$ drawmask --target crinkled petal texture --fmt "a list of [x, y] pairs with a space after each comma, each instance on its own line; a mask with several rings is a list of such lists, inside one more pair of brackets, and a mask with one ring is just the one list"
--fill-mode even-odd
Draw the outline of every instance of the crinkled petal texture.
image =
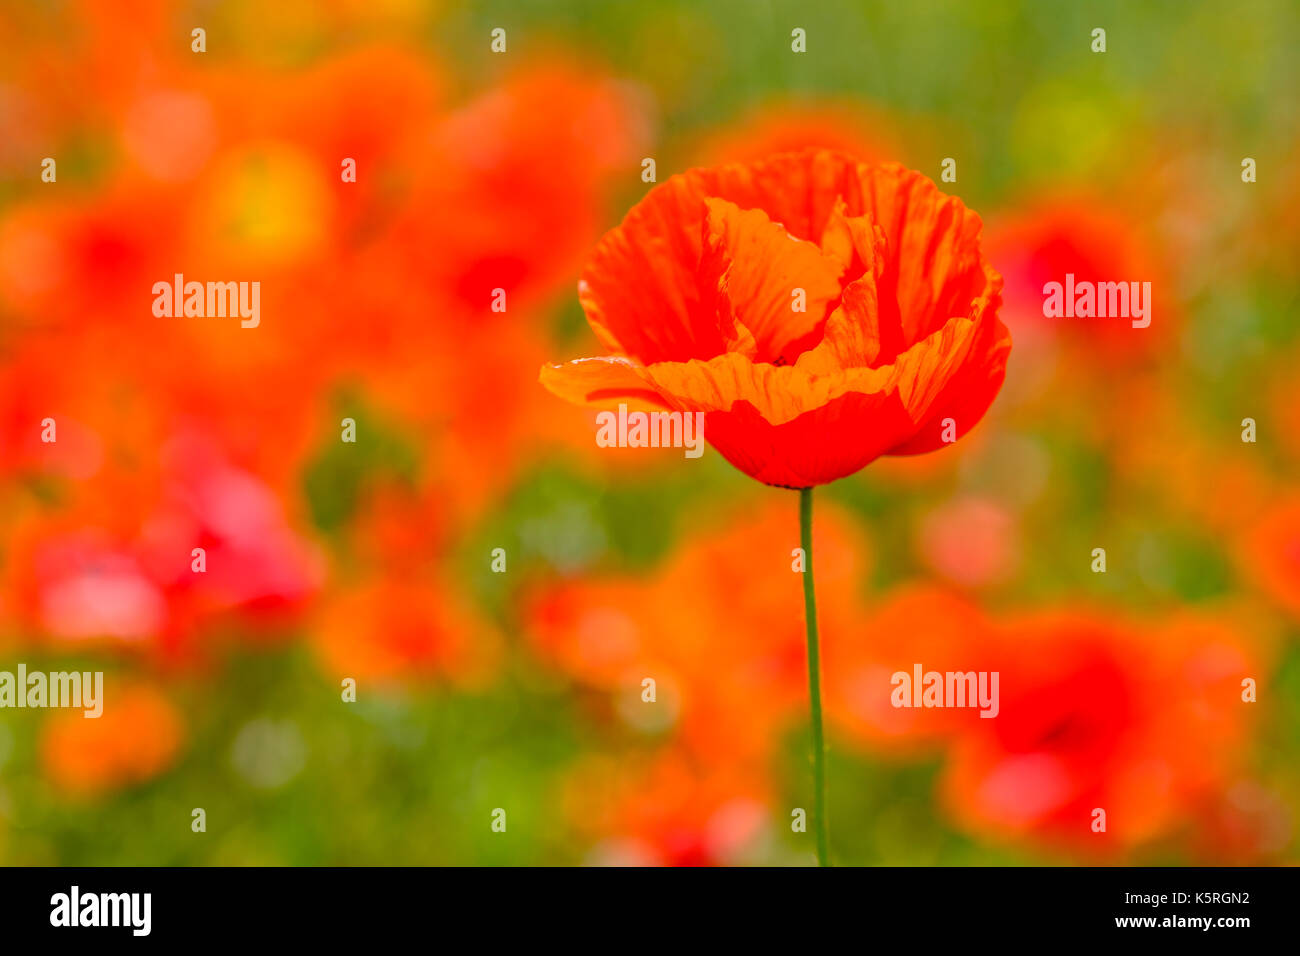
[[598, 245], [585, 268], [578, 290], [591, 326], [610, 354], [542, 368], [542, 384], [563, 398], [584, 404], [646, 403], [674, 411], [705, 413], [705, 437], [732, 465], [767, 484], [804, 489], [852, 474], [879, 456], [929, 452], [965, 433], [985, 414], [1003, 381], [1011, 337], [997, 316], [1002, 280], [979, 252], [980, 218], [925, 177], [895, 164], [869, 165], [837, 152], [814, 150], [756, 162], [688, 171], [656, 187]]

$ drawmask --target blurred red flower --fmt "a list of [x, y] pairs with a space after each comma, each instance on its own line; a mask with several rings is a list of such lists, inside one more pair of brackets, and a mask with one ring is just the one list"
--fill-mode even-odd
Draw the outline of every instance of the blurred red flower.
[[961, 586], [976, 588], [987, 587], [1002, 583], [1015, 572], [1019, 559], [1019, 536], [1015, 515], [998, 502], [988, 498], [966, 497], [944, 503], [927, 514], [919, 530], [919, 548], [926, 563], [940, 576]]
[[772, 825], [772, 796], [766, 774], [731, 763], [696, 763], [673, 749], [622, 760], [594, 757], [583, 762], [565, 782], [562, 797], [567, 815], [581, 836], [594, 842], [586, 862], [598, 865], [708, 866], [741, 864], [758, 849]]
[[[1034, 359], [1024, 364], [1038, 367], [1041, 374], [1056, 368], [1053, 351], [1060, 342], [1070, 347], [1070, 356], [1090, 366], [1097, 362], [1132, 362], [1150, 358], [1171, 341], [1171, 332], [1177, 325], [1176, 299], [1166, 281], [1167, 273], [1133, 223], [1133, 217], [1097, 196], [1047, 195], [1018, 204], [1014, 213], [990, 218], [985, 247], [1005, 278], [1003, 317], [1021, 345], [1033, 351]], [[1154, 307], [1149, 328], [1135, 328], [1124, 318], [1049, 318], [1044, 315], [1045, 284], [1064, 281], [1068, 272], [1077, 283], [1151, 281]], [[1068, 362], [1062, 371], [1071, 372]]]
[[[1259, 677], [1259, 655], [1241, 633], [1215, 618], [1185, 614], [1151, 626], [1087, 612], [1060, 610], [1009, 621], [979, 667], [1000, 672], [1000, 712], [995, 719], [970, 719], [953, 739], [942, 788], [948, 810], [963, 827], [1000, 839], [1021, 839], [1095, 856], [1119, 856], [1194, 819], [1199, 805], [1231, 783], [1254, 713], [1242, 697], [1242, 679]], [[1094, 810], [1105, 811], [1105, 832], [1093, 831]]]
[[89, 641], [104, 641], [175, 660], [201, 652], [193, 639], [214, 633], [225, 616], [238, 613], [250, 634], [266, 633], [266, 625], [281, 624], [300, 611], [322, 582], [321, 556], [293, 530], [277, 497], [253, 475], [231, 466], [211, 444], [198, 435], [181, 435], [163, 447], [160, 470], [142, 475], [134, 469], [110, 468], [75, 486], [58, 506], [27, 505], [14, 518], [0, 580], [1, 607], [22, 636], [37, 643], [68, 648]]

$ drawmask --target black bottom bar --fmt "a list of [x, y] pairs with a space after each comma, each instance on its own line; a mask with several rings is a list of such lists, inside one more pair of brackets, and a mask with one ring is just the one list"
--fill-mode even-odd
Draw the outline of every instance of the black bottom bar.
[[1200, 940], [1230, 946], [1239, 941], [1293, 937], [1300, 876], [1295, 869], [1153, 868], [1040, 869], [628, 870], [623, 871], [488, 869], [121, 869], [0, 869], [0, 908], [6, 941], [99, 943], [284, 941], [292, 943], [421, 939], [451, 943], [468, 932], [492, 942], [517, 932], [537, 941], [583, 940], [604, 946], [629, 944], [679, 930], [700, 936], [725, 935], [729, 940], [787, 932], [829, 944], [846, 933], [867, 945], [878, 931], [915, 933], [918, 947], [945, 940], [970, 943], [1132, 938], [1137, 944], [1182, 946]]

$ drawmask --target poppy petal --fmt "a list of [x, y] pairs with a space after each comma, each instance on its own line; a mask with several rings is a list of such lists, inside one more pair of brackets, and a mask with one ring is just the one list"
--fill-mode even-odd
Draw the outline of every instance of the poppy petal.
[[[983, 361], [964, 365], [946, 384], [913, 438], [891, 450], [889, 455], [902, 456], [913, 455], [935, 450], [963, 436], [980, 421], [991, 405], [1005, 378], [1006, 365], [1012, 345], [1010, 333], [1000, 321], [993, 319], [981, 323], [977, 341], [972, 345], [971, 352], [987, 356]], [[952, 419], [953, 429], [951, 434], [945, 435], [945, 421]]]
[[[913, 424], [897, 393], [847, 393], [774, 427], [747, 400], [735, 404], [730, 411], [707, 414], [703, 431], [711, 446], [740, 471], [767, 484], [789, 488], [803, 488], [826, 483], [857, 472], [911, 432]], [[827, 434], [854, 436], [855, 441], [827, 440]]]
[[621, 225], [604, 235], [593, 252], [579, 281], [579, 298], [594, 332], [609, 351], [627, 354], [645, 363], [717, 355], [725, 348], [714, 314], [702, 307], [696, 278], [701, 256], [705, 192], [697, 177], [675, 176], [652, 191], [628, 213]]
[[707, 214], [701, 272], [702, 285], [718, 288], [719, 310], [730, 318], [723, 328], [738, 321], [752, 334], [757, 348], [754, 357], [761, 361], [791, 361], [795, 356], [782, 355], [784, 350], [795, 351], [797, 343], [818, 331], [840, 293], [837, 265], [814, 243], [792, 237], [781, 224], [772, 222], [761, 209], [743, 210], [725, 199], [706, 199]]
[[862, 211], [881, 227], [890, 251], [889, 266], [880, 282], [882, 299], [896, 302], [901, 317], [904, 342], [910, 344], [935, 331], [951, 315], [971, 315], [971, 304], [984, 293], [988, 280], [979, 251], [980, 217], [966, 208], [959, 199], [944, 195], [931, 180], [896, 163], [865, 168], [866, 208]]
[[563, 363], [543, 366], [539, 378], [540, 383], [557, 396], [576, 404], [601, 406], [617, 401], [637, 402], [661, 408], [669, 407], [664, 399], [648, 381], [644, 368], [621, 356], [605, 356], [579, 359]]

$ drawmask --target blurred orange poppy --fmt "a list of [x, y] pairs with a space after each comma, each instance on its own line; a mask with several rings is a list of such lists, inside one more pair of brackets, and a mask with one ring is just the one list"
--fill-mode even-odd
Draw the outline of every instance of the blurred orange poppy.
[[492, 673], [501, 643], [492, 628], [465, 607], [452, 590], [434, 581], [393, 576], [373, 576], [354, 584], [345, 585], [323, 602], [311, 638], [325, 666], [339, 677], [375, 682], [396, 682], [423, 677], [447, 678], [473, 685]]
[[1300, 495], [1293, 495], [1264, 510], [1262, 516], [1250, 525], [1242, 536], [1239, 548], [1240, 560], [1249, 579], [1274, 601], [1296, 618], [1300, 618]]
[[766, 484], [803, 489], [849, 475], [883, 454], [911, 454], [934, 450], [969, 430], [985, 413], [1003, 380], [1011, 338], [997, 318], [1001, 280], [979, 252], [980, 219], [922, 175], [895, 165], [868, 165], [831, 151], [813, 150], [753, 163], [692, 170], [657, 187], [597, 247], [582, 275], [579, 293], [590, 324], [611, 355], [543, 367], [540, 380], [553, 392], [574, 402], [598, 404], [631, 399], [678, 411], [704, 413], [708, 441], [734, 466]]
[[41, 759], [47, 774], [58, 787], [77, 795], [92, 795], [149, 780], [164, 771], [174, 762], [184, 736], [181, 720], [175, 708], [163, 694], [147, 684], [120, 685], [110, 676], [105, 687], [103, 713], [99, 718], [87, 718], [79, 711], [57, 713], [42, 730]]
[[[784, 729], [796, 721], [806, 695], [801, 597], [789, 584], [797, 576], [792, 552], [799, 541], [795, 518], [777, 504], [767, 504], [690, 538], [647, 580], [622, 577], [581, 579], [549, 587], [527, 604], [531, 643], [547, 660], [578, 680], [611, 693], [617, 714], [638, 731], [669, 734], [693, 757], [718, 766], [748, 761], [766, 767]], [[866, 570], [866, 546], [845, 513], [829, 506], [816, 518], [815, 531], [820, 560], [821, 614], [828, 634], [857, 635], [864, 633], [864, 615], [856, 590]], [[642, 699], [643, 679], [655, 679], [657, 699], [652, 706]]]
[[827, 711], [832, 724], [865, 747], [899, 756], [913, 756], [948, 742], [956, 731], [979, 718], [973, 710], [906, 708], [893, 706], [891, 677], [898, 672], [910, 673], [917, 662], [927, 670], [964, 672], [982, 669], [994, 629], [993, 621], [974, 603], [935, 585], [916, 583], [899, 587], [886, 594], [854, 631], [828, 632], [826, 643], [827, 677]]
[[692, 151], [699, 165], [708, 166], [734, 162], [760, 161], [775, 154], [823, 149], [845, 153], [873, 162], [900, 155], [900, 147], [890, 118], [860, 101], [810, 100], [800, 99], [768, 103], [720, 131], [709, 136]]

